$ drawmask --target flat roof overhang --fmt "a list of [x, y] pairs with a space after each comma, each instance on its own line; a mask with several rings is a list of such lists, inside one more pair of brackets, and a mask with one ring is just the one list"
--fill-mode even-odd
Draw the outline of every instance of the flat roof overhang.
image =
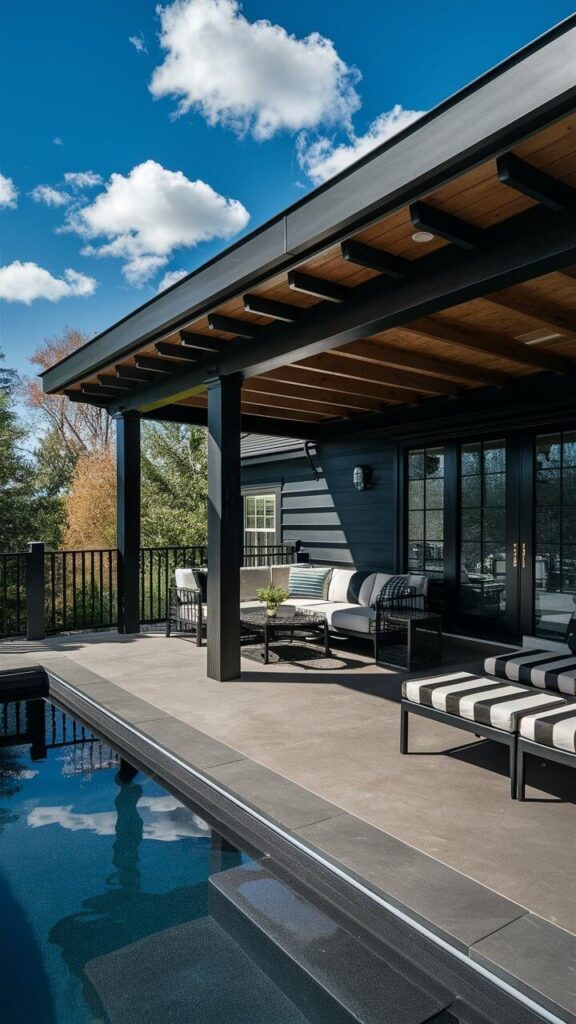
[[[471, 390], [505, 388], [524, 375], [556, 374], [572, 379], [576, 368], [576, 15], [467, 87], [396, 137], [44, 373], [43, 389], [107, 407], [113, 413], [131, 409], [153, 418], [205, 423], [205, 383], [211, 376], [237, 374], [243, 378], [243, 430], [313, 437], [335, 423], [368, 422], [407, 407], [467, 396]], [[415, 230], [429, 230], [434, 240], [422, 247], [411, 239]]]

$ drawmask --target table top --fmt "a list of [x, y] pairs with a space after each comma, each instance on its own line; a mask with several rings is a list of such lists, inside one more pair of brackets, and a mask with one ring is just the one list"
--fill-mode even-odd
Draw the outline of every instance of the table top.
[[257, 608], [241, 609], [240, 617], [241, 623], [262, 627], [266, 625], [272, 626], [276, 625], [285, 627], [294, 626], [319, 625], [325, 624], [326, 618], [323, 613], [314, 612], [288, 605], [282, 605], [278, 607], [276, 616], [269, 616], [265, 607]]

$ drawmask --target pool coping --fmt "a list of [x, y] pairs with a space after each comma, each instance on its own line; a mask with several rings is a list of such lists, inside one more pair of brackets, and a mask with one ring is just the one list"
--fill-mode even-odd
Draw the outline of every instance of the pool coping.
[[[194, 802], [213, 801], [215, 820], [222, 820], [225, 807], [232, 836], [239, 812], [251, 819], [253, 851], [272, 849], [289, 842], [300, 873], [303, 855], [323, 870], [325, 883], [352, 886], [359, 895], [392, 916], [398, 928], [406, 927], [420, 936], [418, 965], [432, 954], [424, 948], [432, 942], [447, 972], [446, 953], [464, 969], [477, 999], [487, 998], [481, 982], [498, 986], [501, 999], [528, 1012], [518, 1020], [546, 1019], [553, 1024], [576, 1024], [576, 1016], [568, 999], [576, 954], [576, 937], [452, 868], [375, 827], [277, 773], [69, 659], [51, 656], [45, 665], [15, 664], [0, 673], [0, 689], [5, 692], [24, 683], [34, 688], [45, 685], [45, 694], [54, 698], [163, 781], [168, 786]], [[554, 948], [554, 962], [539, 958], [541, 948]], [[436, 966], [430, 968], [431, 977], [438, 977]]]

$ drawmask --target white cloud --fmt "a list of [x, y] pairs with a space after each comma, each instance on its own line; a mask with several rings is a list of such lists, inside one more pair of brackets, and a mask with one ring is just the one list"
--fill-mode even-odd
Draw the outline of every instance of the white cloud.
[[[141, 797], [138, 802], [137, 809], [143, 822], [143, 839], [169, 842], [187, 838], [205, 838], [210, 834], [210, 828], [204, 821], [174, 798], [168, 795], [160, 797]], [[101, 836], [115, 835], [118, 819], [116, 811], [110, 812], [80, 813], [74, 811], [72, 805], [57, 805], [55, 806], [39, 806], [32, 809], [27, 817], [27, 825], [31, 828], [39, 828], [51, 825], [57, 825], [69, 831], [89, 831]]]
[[144, 53], [148, 53], [144, 38], [142, 31], [136, 35], [129, 36], [129, 42], [133, 45], [137, 52]]
[[407, 110], [397, 103], [392, 109], [378, 116], [370, 125], [364, 136], [352, 135], [349, 142], [337, 144], [331, 138], [321, 138], [310, 144], [304, 134], [298, 139], [298, 151], [299, 163], [315, 184], [319, 184], [334, 176], [355, 161], [408, 126], [423, 115], [424, 111]]
[[65, 172], [64, 177], [66, 184], [75, 190], [94, 187], [103, 183], [102, 176], [90, 170], [79, 172]]
[[104, 190], [88, 205], [69, 210], [65, 230], [75, 231], [88, 241], [100, 238], [109, 240], [98, 245], [88, 244], [83, 251], [85, 255], [117, 257], [125, 261], [123, 271], [130, 284], [141, 285], [168, 262], [173, 250], [216, 238], [230, 238], [245, 227], [249, 219], [248, 211], [238, 200], [225, 198], [201, 180], [191, 181], [180, 171], [169, 171], [153, 160], [149, 160], [132, 168], [127, 176], [118, 173], [112, 175]]
[[178, 98], [177, 116], [194, 109], [199, 111], [211, 125], [222, 124], [241, 135], [250, 133], [258, 140], [268, 139], [281, 130], [298, 131], [331, 124], [349, 126], [351, 116], [361, 104], [354, 86], [361, 77], [358, 70], [347, 66], [338, 54], [332, 41], [315, 32], [300, 40], [283, 28], [264, 20], [250, 22], [242, 15], [239, 0], [176, 0], [171, 5], [158, 8], [161, 22], [160, 43], [168, 53], [163, 63], [155, 69], [149, 88], [156, 98], [170, 96]]
[[0, 174], [0, 208], [16, 208], [17, 204], [18, 190], [11, 178]]
[[64, 192], [45, 184], [40, 184], [34, 188], [30, 194], [34, 201], [52, 207], [57, 207], [67, 205], [71, 200], [71, 196]]
[[163, 291], [175, 284], [180, 280], [187, 276], [189, 272], [184, 270], [174, 270], [166, 273], [161, 280], [157, 288], [158, 293]]
[[52, 141], [54, 145], [59, 146], [63, 146], [64, 144], [62, 138], [58, 136], [55, 136]]
[[62, 278], [54, 277], [50, 272], [34, 263], [15, 261], [12, 264], [0, 267], [0, 298], [10, 302], [20, 302], [28, 304], [38, 299], [46, 299], [50, 301], [57, 301], [66, 297], [93, 295], [97, 285], [96, 280], [71, 269], [66, 269]]

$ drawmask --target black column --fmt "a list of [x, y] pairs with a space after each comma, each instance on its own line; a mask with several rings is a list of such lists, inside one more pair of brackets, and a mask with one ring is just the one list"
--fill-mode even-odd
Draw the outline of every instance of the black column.
[[241, 381], [239, 377], [224, 377], [208, 381], [208, 568], [207, 675], [222, 682], [240, 677], [240, 569], [242, 553], [242, 508], [240, 474], [240, 415]]
[[123, 633], [138, 633], [140, 628], [139, 611], [139, 569], [141, 490], [140, 457], [140, 415], [136, 412], [125, 412], [116, 416], [117, 440], [117, 536], [118, 558], [118, 632]]

